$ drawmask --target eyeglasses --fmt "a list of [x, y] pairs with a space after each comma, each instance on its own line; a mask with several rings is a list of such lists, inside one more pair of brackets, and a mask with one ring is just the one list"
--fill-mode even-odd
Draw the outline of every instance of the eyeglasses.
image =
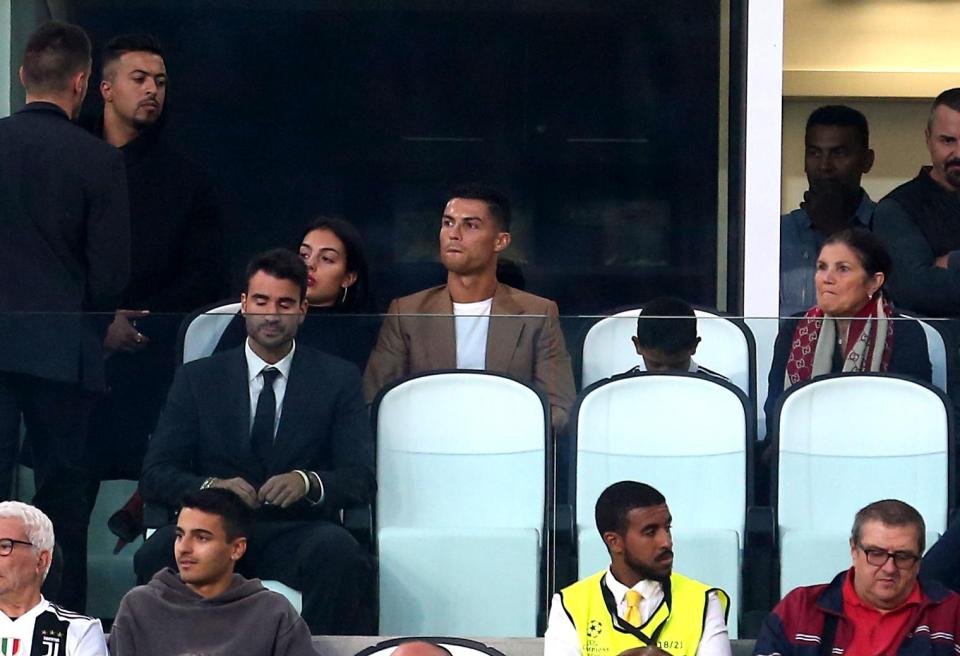
[[30, 542], [8, 538], [2, 538], [0, 541], [0, 557], [4, 557], [9, 555], [12, 553], [14, 546], [18, 544], [28, 546], [35, 546]]
[[[920, 560], [920, 556], [914, 554], [902, 552], [891, 552], [881, 549], [864, 547], [861, 543], [857, 547], [862, 550], [869, 565], [877, 567], [883, 567], [889, 559], [893, 559], [896, 567], [900, 569], [908, 569], [912, 567]], [[2, 542], [0, 542], [0, 547], [2, 547]]]

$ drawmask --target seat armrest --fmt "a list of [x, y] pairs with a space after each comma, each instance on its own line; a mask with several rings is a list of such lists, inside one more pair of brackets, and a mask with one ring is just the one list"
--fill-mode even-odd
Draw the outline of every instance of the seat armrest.
[[373, 542], [373, 513], [371, 504], [358, 505], [343, 508], [342, 515], [343, 527], [362, 545], [368, 548], [372, 548]]
[[767, 506], [752, 506], [747, 508], [746, 519], [746, 542], [747, 546], [772, 547], [776, 544], [776, 527], [773, 509]]

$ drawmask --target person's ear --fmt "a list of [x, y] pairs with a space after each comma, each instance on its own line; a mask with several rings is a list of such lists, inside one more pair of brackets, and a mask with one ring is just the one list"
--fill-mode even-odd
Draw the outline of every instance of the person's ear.
[[511, 234], [508, 232], [499, 232], [494, 245], [494, 251], [499, 253], [507, 248], [511, 242]]
[[241, 314], [247, 314], [247, 297], [246, 293], [242, 293], [240, 298], [241, 308]]
[[874, 164], [875, 160], [875, 154], [874, 150], [868, 148], [864, 155], [863, 165], [860, 171], [865, 174], [869, 172], [872, 168]]
[[242, 558], [247, 549], [247, 537], [238, 537], [232, 544], [230, 558], [235, 562]]
[[641, 350], [641, 345], [637, 336], [633, 335], [631, 339], [634, 345], [636, 351], [638, 355], [642, 355]]
[[696, 354], [697, 349], [699, 345], [701, 342], [701, 337], [697, 336], [691, 347], [689, 354], [691, 357]]

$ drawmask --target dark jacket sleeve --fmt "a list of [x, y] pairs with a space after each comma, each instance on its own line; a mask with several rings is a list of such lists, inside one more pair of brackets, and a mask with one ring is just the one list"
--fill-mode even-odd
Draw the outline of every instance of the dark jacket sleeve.
[[324, 508], [341, 508], [351, 505], [367, 503], [372, 500], [376, 487], [374, 471], [373, 440], [369, 417], [362, 393], [362, 385], [359, 373], [355, 367], [344, 363], [343, 372], [336, 376], [341, 382], [332, 419], [330, 440], [332, 461], [329, 469], [317, 472], [324, 486]]
[[768, 435], [772, 430], [776, 404], [784, 390], [784, 381], [786, 366], [789, 358], [794, 330], [798, 322], [796, 317], [782, 321], [775, 343], [772, 362], [768, 377], [768, 394], [764, 406]]
[[927, 383], [932, 382], [932, 371], [926, 337], [920, 324], [914, 320], [900, 319], [895, 322], [894, 329], [894, 344], [889, 369], [889, 373], [908, 376]]
[[226, 269], [226, 243], [221, 209], [216, 199], [212, 185], [204, 176], [193, 191], [186, 237], [183, 242], [183, 253], [178, 275], [165, 287], [143, 300], [144, 308], [156, 311], [181, 311], [185, 308], [196, 308], [227, 296], [229, 292], [229, 284]]
[[753, 656], [791, 656], [793, 652], [793, 645], [787, 640], [782, 619], [777, 613], [779, 606], [766, 616], [763, 622], [758, 636], [755, 643]]
[[199, 489], [205, 477], [193, 473], [193, 457], [197, 451], [195, 441], [200, 425], [196, 399], [191, 389], [190, 380], [191, 367], [185, 365], [177, 371], [155, 431], [150, 440], [145, 458], [139, 487], [145, 501], [175, 508], [179, 506], [183, 493], [191, 489]]
[[881, 201], [875, 209], [872, 229], [885, 243], [893, 261], [893, 266], [888, 284], [893, 299], [899, 307], [906, 308], [932, 316], [951, 316], [960, 315], [960, 270], [953, 268], [946, 269], [934, 265], [935, 255], [922, 232], [897, 201], [888, 198]]
[[116, 307], [122, 293], [129, 280], [131, 268], [131, 236], [126, 173], [122, 155], [118, 149], [104, 154], [106, 163], [103, 173], [93, 184], [89, 191], [85, 241], [85, 255], [88, 268], [85, 310], [112, 310]]

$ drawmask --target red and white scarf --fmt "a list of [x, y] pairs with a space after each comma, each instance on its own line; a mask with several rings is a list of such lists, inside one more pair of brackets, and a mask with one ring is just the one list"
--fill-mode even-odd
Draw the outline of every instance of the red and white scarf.
[[[879, 293], [850, 320], [843, 356], [842, 372], [884, 372], [888, 370], [894, 339], [894, 322], [889, 320], [893, 313], [892, 306], [882, 300]], [[836, 319], [825, 315], [818, 306], [809, 310], [797, 325], [794, 331], [790, 355], [786, 367], [784, 389], [803, 381], [831, 372], [837, 340]]]

